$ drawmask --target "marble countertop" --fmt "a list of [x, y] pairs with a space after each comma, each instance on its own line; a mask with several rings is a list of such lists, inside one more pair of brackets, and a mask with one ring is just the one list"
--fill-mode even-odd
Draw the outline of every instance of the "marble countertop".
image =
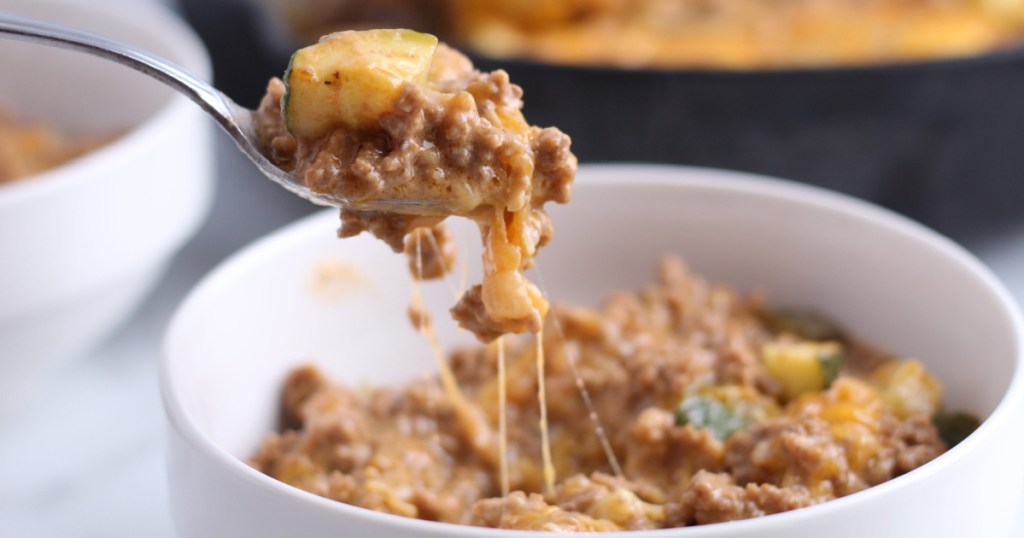
[[[167, 500], [163, 453], [164, 418], [157, 383], [157, 363], [162, 333], [171, 314], [189, 288], [217, 262], [255, 238], [312, 211], [312, 207], [265, 180], [231, 147], [227, 137], [218, 136], [218, 190], [211, 216], [200, 231], [175, 260], [163, 282], [129, 322], [97, 350], [59, 374], [51, 383], [49, 393], [36, 395], [30, 402], [0, 415], [0, 536], [65, 537], [103, 537], [126, 536], [154, 538], [175, 536]], [[1019, 300], [1024, 302], [1024, 228], [973, 248], [1001, 276]], [[1024, 510], [1022, 506], [1020, 534], [1024, 537]]]

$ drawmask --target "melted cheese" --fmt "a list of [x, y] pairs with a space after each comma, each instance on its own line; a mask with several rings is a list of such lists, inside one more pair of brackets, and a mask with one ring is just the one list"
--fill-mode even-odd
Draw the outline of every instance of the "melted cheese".
[[[448, 362], [439, 339], [428, 316], [421, 314], [414, 317], [419, 321], [416, 328], [426, 339], [437, 366], [441, 382], [465, 436], [476, 453], [491, 464], [498, 464], [493, 448], [492, 432], [478, 407], [470, 406], [460, 388]], [[420, 288], [417, 279], [412, 279], [412, 290], [411, 311], [425, 312]]]
[[[482, 283], [482, 300], [488, 315], [498, 324], [507, 324], [511, 332], [538, 332], [549, 307], [539, 289], [525, 278], [522, 272], [523, 260], [529, 258], [534, 253], [536, 245], [524, 230], [529, 227], [519, 222], [527, 218], [524, 214], [528, 209], [509, 214], [501, 207], [493, 212], [487, 226], [484, 256], [484, 277]], [[510, 216], [512, 227], [506, 224], [506, 216]]]
[[[573, 376], [575, 384], [586, 409], [588, 413], [588, 417], [594, 428], [594, 432], [607, 460], [609, 467], [614, 475], [619, 478], [625, 477], [621, 465], [613, 449], [610, 441], [605, 431], [588, 390], [578, 368], [578, 357], [574, 354], [574, 349], [566, 345], [565, 333], [558, 316], [556, 315], [551, 318], [554, 329], [555, 329], [567, 362]], [[543, 278], [541, 274], [539, 281], [543, 287]], [[537, 271], [540, 276], [540, 270], [538, 266]]]
[[506, 496], [510, 493], [508, 460], [507, 407], [507, 381], [505, 347], [503, 337], [499, 337], [496, 341], [497, 353], [498, 389], [498, 414], [499, 444], [498, 456], [500, 460], [499, 469], [499, 479], [502, 497]]
[[543, 330], [537, 332], [536, 337], [537, 387], [538, 388], [539, 424], [541, 435], [541, 443], [544, 481], [546, 493], [550, 495], [554, 494], [556, 472], [552, 460], [547, 413], [547, 407], [545, 385], [545, 365], [543, 339]]

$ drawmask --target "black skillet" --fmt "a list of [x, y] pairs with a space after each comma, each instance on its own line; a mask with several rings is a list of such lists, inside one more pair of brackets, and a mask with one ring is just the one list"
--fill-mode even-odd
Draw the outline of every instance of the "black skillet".
[[749, 171], [807, 182], [872, 200], [922, 221], [958, 239], [973, 240], [1015, 224], [1024, 224], [1024, 48], [969, 58], [863, 67], [732, 72], [718, 71], [593, 68], [474, 58], [481, 69], [503, 68], [524, 88], [527, 118], [537, 125], [555, 125], [572, 136], [574, 150], [582, 161], [640, 161], [699, 165]]

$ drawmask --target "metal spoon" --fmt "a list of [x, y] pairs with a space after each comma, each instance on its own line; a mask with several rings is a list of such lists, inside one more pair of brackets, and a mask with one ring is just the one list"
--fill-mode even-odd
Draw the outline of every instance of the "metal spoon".
[[444, 201], [400, 199], [362, 201], [356, 204], [340, 196], [312, 191], [296, 176], [281, 169], [266, 158], [259, 148], [252, 122], [253, 111], [242, 107], [214, 87], [170, 62], [141, 49], [97, 34], [29, 17], [0, 12], [0, 36], [87, 53], [124, 65], [156, 79], [188, 97], [212, 117], [231, 137], [239, 148], [258, 168], [265, 176], [293, 193], [318, 205], [335, 206], [361, 210], [415, 214], [444, 214], [448, 208]]

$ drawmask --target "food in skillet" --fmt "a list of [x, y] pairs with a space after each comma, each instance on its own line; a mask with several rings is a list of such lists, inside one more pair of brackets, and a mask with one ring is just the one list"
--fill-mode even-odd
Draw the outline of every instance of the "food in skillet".
[[[660, 265], [656, 281], [640, 291], [612, 293], [600, 308], [554, 306], [545, 326], [546, 384], [550, 395], [548, 423], [557, 482], [546, 489], [541, 457], [534, 341], [508, 342], [508, 447], [511, 493], [501, 494], [494, 442], [480, 444], [498, 427], [498, 354], [494, 346], [463, 349], [450, 356], [455, 376], [467, 400], [486, 419], [467, 430], [436, 377], [418, 379], [405, 386], [362, 388], [327, 379], [313, 367], [298, 368], [285, 382], [281, 403], [285, 421], [280, 432], [269, 435], [250, 463], [262, 472], [315, 494], [365, 508], [422, 519], [490, 527], [571, 532], [670, 528], [737, 520], [802, 508], [854, 493], [912, 471], [943, 453], [977, 425], [974, 418], [942, 411], [940, 383], [918, 361], [894, 357], [858, 340], [819, 317], [767, 309], [758, 296], [747, 297], [693, 275], [679, 259], [669, 258]], [[587, 417], [588, 409], [577, 393], [572, 357], [608, 434], [616, 462], [612, 465]]]
[[[395, 249], [416, 256], [421, 278], [438, 277], [451, 270], [451, 241], [441, 222], [449, 216], [467, 217], [479, 225], [485, 249], [483, 281], [467, 291], [451, 311], [460, 324], [486, 342], [506, 333], [538, 332], [548, 307], [539, 289], [523, 276], [538, 250], [550, 240], [553, 227], [543, 206], [546, 202], [567, 203], [577, 164], [567, 136], [556, 129], [530, 126], [522, 115], [521, 91], [503, 71], [477, 72], [466, 57], [425, 34], [404, 30], [374, 30], [331, 34], [295, 53], [283, 80], [272, 79], [254, 121], [271, 161], [299, 176], [312, 191], [344, 198], [349, 203], [341, 212], [341, 237], [368, 231]], [[438, 202], [384, 210], [359, 208], [382, 200]]]
[[265, 5], [302, 43], [334, 30], [398, 25], [436, 33], [474, 52], [497, 58], [516, 58], [575, 65], [668, 68], [755, 69], [857, 65], [964, 57], [1022, 45], [1024, 41], [1024, 0], [485, 0], [382, 0], [368, 3], [355, 0], [304, 0], [300, 3], [279, 1]]
[[728, 0], [454, 0], [450, 12], [455, 35], [474, 50], [494, 57], [531, 59], [562, 64], [632, 67], [752, 69], [852, 65], [913, 61], [976, 55], [1024, 44], [1024, 2], [1017, 0], [788, 0], [766, 1]]

